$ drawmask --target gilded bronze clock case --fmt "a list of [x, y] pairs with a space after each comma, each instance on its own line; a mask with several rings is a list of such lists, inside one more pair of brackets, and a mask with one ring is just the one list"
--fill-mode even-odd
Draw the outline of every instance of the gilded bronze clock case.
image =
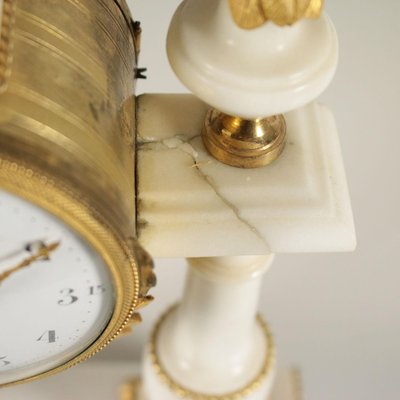
[[[151, 259], [135, 239], [135, 101], [134, 93], [140, 29], [133, 22], [126, 3], [122, 0], [3, 0], [0, 46], [0, 187], [38, 205], [56, 216], [78, 233], [100, 254], [110, 270], [114, 285], [116, 301], [115, 309], [109, 325], [85, 351], [64, 365], [40, 375], [41, 377], [69, 367], [86, 359], [100, 350], [119, 334], [129, 322], [137, 307], [146, 302], [148, 289], [154, 284]], [[38, 379], [37, 375], [26, 380]]]

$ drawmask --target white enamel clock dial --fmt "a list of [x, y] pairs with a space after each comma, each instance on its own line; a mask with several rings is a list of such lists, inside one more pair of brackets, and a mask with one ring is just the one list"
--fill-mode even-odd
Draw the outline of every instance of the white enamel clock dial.
[[10, 193], [0, 190], [0, 385], [31, 377], [52, 369], [65, 363], [85, 350], [104, 330], [111, 318], [115, 302], [111, 277], [104, 262], [90, 246], [58, 219], [40, 208]]

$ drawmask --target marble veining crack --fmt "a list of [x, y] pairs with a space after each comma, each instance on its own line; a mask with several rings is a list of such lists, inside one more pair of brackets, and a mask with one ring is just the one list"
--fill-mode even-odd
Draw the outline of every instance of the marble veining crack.
[[237, 219], [249, 229], [250, 229], [255, 236], [264, 243], [269, 253], [270, 252], [270, 248], [265, 239], [260, 233], [257, 229], [241, 216], [238, 208], [221, 194], [210, 176], [204, 173], [199, 165], [195, 159], [195, 166], [199, 174], [204, 180], [211, 188], [220, 200], [233, 212]]
[[193, 165], [196, 169], [199, 175], [207, 184], [221, 201], [232, 211], [236, 218], [252, 232], [266, 247], [266, 251], [270, 252], [270, 247], [265, 239], [257, 229], [241, 216], [238, 208], [222, 195], [212, 178], [201, 169], [203, 162], [199, 162], [198, 159], [199, 154], [191, 143], [201, 135], [199, 134], [189, 138], [183, 135], [178, 135], [162, 140], [140, 140], [140, 144], [144, 146], [151, 144], [160, 144], [169, 149], [178, 149], [191, 157], [194, 163]]
[[153, 144], [161, 144], [168, 148], [172, 149], [177, 148], [182, 144], [190, 144], [191, 141], [201, 136], [201, 134], [198, 134], [189, 138], [188, 139], [185, 135], [177, 134], [177, 135], [160, 140], [149, 138], [145, 138], [138, 136], [137, 140], [139, 147], [144, 147]]

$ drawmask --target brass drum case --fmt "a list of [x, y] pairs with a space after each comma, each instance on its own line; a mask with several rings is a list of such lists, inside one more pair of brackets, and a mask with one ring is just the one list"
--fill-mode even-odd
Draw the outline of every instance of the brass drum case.
[[2, 0], [0, 47], [0, 189], [10, 191], [40, 206], [58, 217], [77, 232], [102, 256], [110, 270], [115, 290], [115, 309], [108, 326], [86, 350], [68, 362], [50, 371], [25, 379], [34, 380], [67, 368], [88, 358], [103, 348], [131, 323], [139, 320], [136, 310], [149, 301], [148, 291], [155, 283], [151, 259], [138, 243], [135, 228], [135, 100], [134, 93], [140, 29], [132, 20], [125, 0]]
[[135, 137], [134, 133], [135, 109], [134, 92], [137, 55], [136, 46], [137, 39], [128, 8], [123, 0], [3, 0], [2, 55], [3, 65], [7, 59], [7, 68], [0, 68], [0, 82], [2, 89], [0, 96], [0, 154], [51, 174], [55, 180], [65, 182], [82, 194], [126, 236], [133, 235], [135, 226]]

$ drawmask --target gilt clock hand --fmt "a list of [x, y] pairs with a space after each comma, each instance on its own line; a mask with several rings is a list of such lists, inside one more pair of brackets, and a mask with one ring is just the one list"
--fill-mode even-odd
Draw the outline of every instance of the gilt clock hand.
[[29, 257], [23, 260], [15, 266], [6, 270], [0, 274], [0, 283], [16, 272], [24, 268], [29, 266], [33, 263], [41, 259], [48, 259], [50, 254], [58, 248], [61, 242], [55, 242], [48, 245], [42, 243], [36, 253]]

